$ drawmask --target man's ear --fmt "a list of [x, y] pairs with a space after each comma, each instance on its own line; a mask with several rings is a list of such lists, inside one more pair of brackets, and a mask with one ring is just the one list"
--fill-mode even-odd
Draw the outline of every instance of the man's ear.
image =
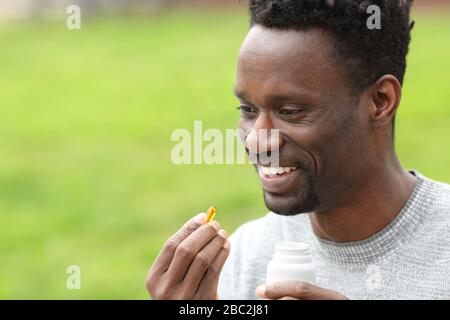
[[371, 101], [370, 112], [370, 118], [374, 127], [383, 127], [391, 124], [395, 115], [401, 99], [402, 90], [401, 85], [397, 78], [391, 75], [383, 75], [372, 87], [370, 97]]

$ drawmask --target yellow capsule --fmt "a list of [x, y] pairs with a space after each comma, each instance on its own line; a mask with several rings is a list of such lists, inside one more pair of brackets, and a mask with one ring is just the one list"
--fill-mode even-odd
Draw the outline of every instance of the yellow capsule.
[[211, 222], [214, 218], [217, 212], [217, 208], [215, 207], [210, 207], [207, 212], [207, 222]]

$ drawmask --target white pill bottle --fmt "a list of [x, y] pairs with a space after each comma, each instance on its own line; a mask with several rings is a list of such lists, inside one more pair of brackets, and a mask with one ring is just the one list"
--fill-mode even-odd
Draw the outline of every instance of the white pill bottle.
[[314, 266], [312, 262], [309, 244], [297, 242], [281, 242], [275, 245], [275, 252], [272, 259], [267, 266], [267, 272], [266, 283], [294, 280], [299, 281], [307, 282], [314, 285], [316, 281], [316, 274]]

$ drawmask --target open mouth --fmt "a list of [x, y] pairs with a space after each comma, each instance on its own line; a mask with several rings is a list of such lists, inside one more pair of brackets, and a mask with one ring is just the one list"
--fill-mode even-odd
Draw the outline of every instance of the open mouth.
[[268, 177], [281, 176], [289, 173], [292, 171], [294, 171], [298, 168], [296, 167], [268, 167], [260, 166], [260, 170], [262, 171], [262, 174]]
[[288, 193], [292, 190], [299, 184], [301, 179], [300, 170], [296, 167], [267, 167], [258, 165], [258, 172], [261, 184], [264, 190], [271, 193], [278, 194], [283, 194]]

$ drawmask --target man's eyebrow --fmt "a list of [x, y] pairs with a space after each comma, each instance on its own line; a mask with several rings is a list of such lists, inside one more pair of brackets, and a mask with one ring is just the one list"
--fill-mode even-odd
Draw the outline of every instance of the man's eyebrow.
[[279, 94], [268, 95], [268, 100], [273, 101], [282, 101], [291, 100], [296, 97], [294, 96], [285, 95]]
[[[289, 94], [272, 94], [266, 97], [267, 100], [280, 102], [292, 100], [298, 98], [308, 99], [313, 98], [309, 95], [304, 93], [302, 94], [301, 95], [298, 91], [297, 93]], [[238, 98], [242, 100], [248, 101], [249, 99], [245, 92], [237, 90], [234, 90], [234, 95]]]
[[[292, 99], [292, 97], [288, 95], [276, 94], [271, 94], [273, 95], [269, 95], [267, 98], [273, 101], [282, 101]], [[244, 100], [248, 100], [248, 98], [244, 91], [236, 91], [235, 89], [234, 94], [235, 96], [240, 99]]]
[[246, 96], [245, 92], [237, 90], [233, 90], [235, 96], [240, 99], [245, 100], [247, 100], [247, 94]]

